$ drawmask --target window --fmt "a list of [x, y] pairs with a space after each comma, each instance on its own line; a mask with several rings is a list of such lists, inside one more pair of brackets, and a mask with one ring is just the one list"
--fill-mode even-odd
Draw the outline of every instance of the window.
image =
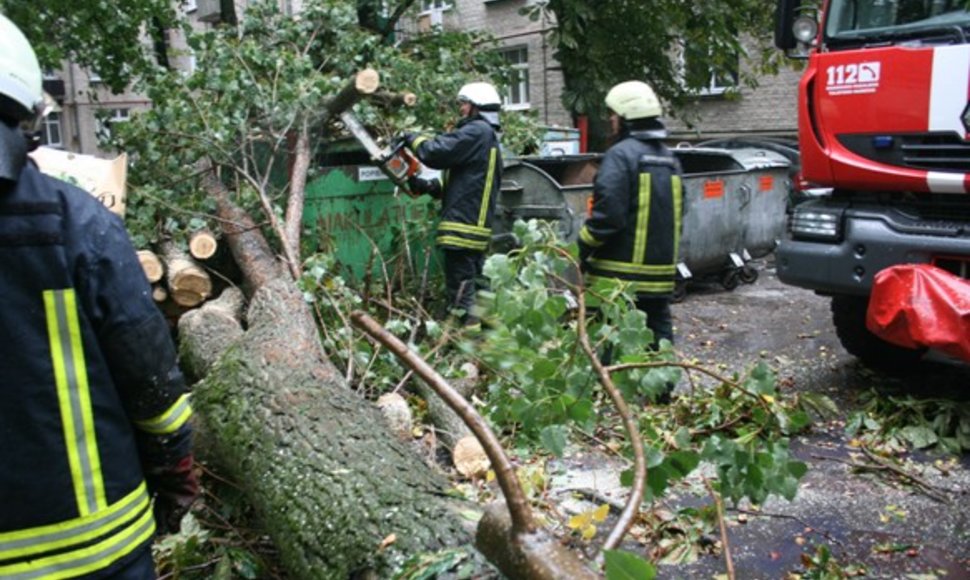
[[528, 51], [526, 47], [518, 47], [499, 52], [511, 68], [508, 88], [503, 96], [503, 102], [508, 109], [521, 109], [530, 107], [529, 84], [529, 74]]
[[451, 4], [446, 0], [421, 0], [421, 12], [430, 12], [438, 10], [445, 10], [451, 8]]
[[92, 70], [88, 70], [88, 79], [90, 84], [97, 84], [103, 82], [99, 74]]
[[99, 137], [106, 138], [110, 137], [112, 124], [126, 122], [130, 119], [130, 108], [116, 108], [114, 109], [103, 109], [98, 112], [97, 125], [96, 131]]
[[716, 71], [712, 69], [711, 63], [714, 59], [707, 49], [687, 45], [684, 50], [684, 79], [689, 86], [700, 86], [697, 95], [719, 95], [738, 86], [738, 55], [734, 54], [729, 57], [731, 64], [727, 70]]
[[43, 119], [43, 124], [41, 136], [41, 141], [43, 145], [54, 147], [60, 147], [63, 145], [61, 131], [61, 120], [59, 112], [49, 112]]
[[197, 0], [182, 0], [182, 4], [181, 2], [183, 12], [187, 14], [193, 12], [197, 10]]

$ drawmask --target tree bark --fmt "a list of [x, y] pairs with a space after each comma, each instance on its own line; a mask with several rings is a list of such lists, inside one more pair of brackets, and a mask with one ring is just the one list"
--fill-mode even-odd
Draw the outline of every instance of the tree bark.
[[[208, 186], [216, 198], [227, 241], [252, 291], [246, 330], [227, 322], [229, 339], [214, 335], [205, 337], [198, 327], [212, 328], [200, 319], [213, 316], [214, 308], [202, 308], [180, 327], [182, 360], [190, 373], [209, 373], [194, 389], [193, 402], [213, 460], [241, 486], [281, 554], [281, 561], [292, 578], [346, 578], [363, 570], [374, 570], [382, 578], [408, 556], [472, 544], [472, 526], [458, 514], [474, 506], [448, 496], [448, 481], [426, 466], [407, 445], [389, 434], [376, 408], [355, 394], [324, 353], [313, 317], [298, 288], [282, 271], [258, 230], [248, 227], [253, 222], [230, 201], [221, 185], [210, 179]], [[379, 546], [393, 534], [397, 540], [380, 550]]]

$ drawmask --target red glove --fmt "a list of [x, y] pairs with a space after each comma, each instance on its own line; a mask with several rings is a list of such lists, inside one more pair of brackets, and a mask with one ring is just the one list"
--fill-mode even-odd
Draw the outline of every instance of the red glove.
[[180, 528], [181, 519], [189, 510], [194, 501], [198, 498], [200, 491], [198, 479], [193, 469], [193, 455], [189, 454], [174, 465], [169, 467], [149, 468], [146, 473], [146, 479], [150, 493], [154, 495], [154, 516], [159, 534], [177, 533]]

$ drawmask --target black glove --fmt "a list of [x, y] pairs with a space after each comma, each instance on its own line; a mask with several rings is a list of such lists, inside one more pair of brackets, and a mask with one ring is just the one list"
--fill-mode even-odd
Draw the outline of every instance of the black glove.
[[408, 187], [412, 194], [417, 195], [425, 193], [430, 195], [435, 198], [439, 198], [441, 194], [440, 182], [436, 180], [430, 180], [421, 178], [415, 175], [408, 177], [407, 183]]
[[178, 461], [175, 465], [164, 467], [150, 467], [146, 469], [145, 476], [149, 491], [154, 497], [154, 514], [157, 530], [160, 535], [179, 532], [182, 517], [188, 512], [192, 504], [198, 497], [200, 492], [198, 479], [193, 469], [193, 455], [189, 454]]
[[409, 148], [413, 148], [412, 145], [414, 141], [417, 137], [417, 134], [412, 132], [404, 132], [399, 136], [399, 140], [409, 147]]

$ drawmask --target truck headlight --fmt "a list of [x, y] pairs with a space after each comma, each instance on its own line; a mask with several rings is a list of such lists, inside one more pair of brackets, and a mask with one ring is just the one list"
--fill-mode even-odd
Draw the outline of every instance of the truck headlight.
[[836, 241], [841, 237], [842, 217], [842, 209], [819, 207], [813, 204], [795, 206], [791, 220], [791, 232], [794, 238], [803, 238], [827, 241]]

